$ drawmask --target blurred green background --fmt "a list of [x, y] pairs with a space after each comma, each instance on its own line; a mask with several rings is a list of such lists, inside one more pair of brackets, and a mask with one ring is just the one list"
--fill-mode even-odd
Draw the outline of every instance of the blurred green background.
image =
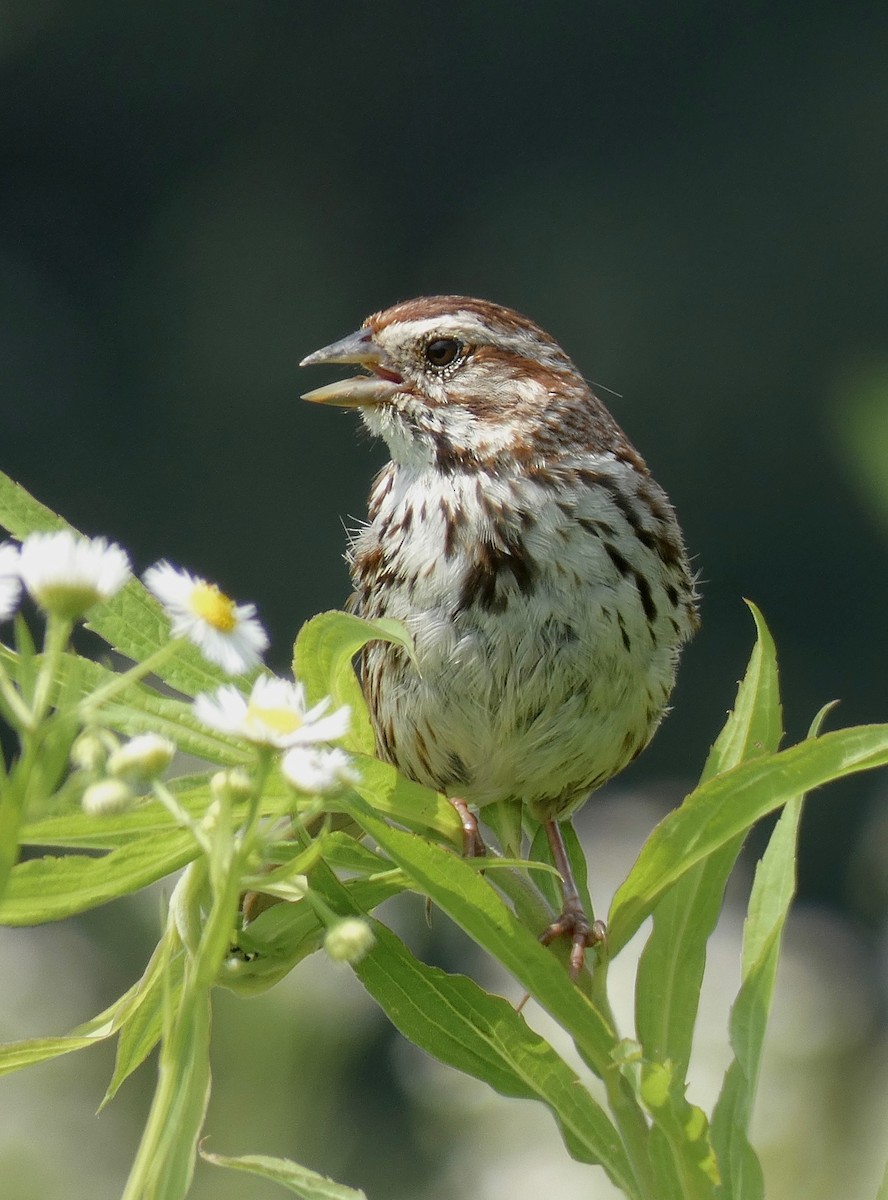
[[[650, 750], [609, 795], [643, 792], [670, 803], [694, 777], [730, 703], [753, 637], [742, 596], [756, 600], [770, 622], [782, 661], [788, 732], [797, 739], [822, 702], [842, 699], [834, 724], [885, 720], [888, 565], [887, 8], [864, 2], [707, 3], [612, 0], [432, 4], [195, 0], [5, 0], [0, 7], [0, 328], [2, 468], [88, 533], [109, 535], [128, 547], [139, 569], [165, 556], [256, 602], [273, 635], [272, 665], [284, 670], [298, 624], [347, 596], [342, 524], [360, 517], [382, 450], [357, 434], [355, 417], [301, 405], [298, 392], [321, 381], [297, 370], [304, 354], [354, 329], [369, 312], [415, 294], [456, 291], [484, 296], [523, 310], [555, 335], [590, 379], [621, 394], [604, 396], [675, 501], [701, 572], [704, 628], [685, 658], [673, 713]], [[871, 777], [813, 798], [805, 825], [801, 895], [854, 940], [863, 988], [878, 1002], [885, 867], [884, 779]], [[348, 1131], [351, 1183], [377, 1184], [371, 1199], [460, 1194], [431, 1190], [443, 1149], [416, 1134], [417, 1108], [392, 1067], [392, 1036], [366, 1012], [365, 1067], [330, 1068], [327, 1120]], [[119, 913], [98, 914], [79, 929], [98, 970], [97, 1007], [138, 973], [157, 914], [139, 907], [122, 945]], [[317, 1168], [337, 1169], [327, 1141], [296, 1135], [213, 1149], [303, 1154]], [[34, 1137], [0, 1152], [0, 1165], [49, 1151]], [[288, 1005], [268, 1000], [265, 1019], [287, 1043]], [[229, 1193], [216, 1178], [206, 1195], [271, 1195], [238, 1179]], [[14, 1200], [57, 1195], [49, 1181], [28, 1189], [25, 1167]], [[89, 1000], [52, 1018], [59, 1028], [89, 1016]], [[596, 805], [583, 813], [595, 870]], [[130, 1152], [135, 1123], [114, 1147], [119, 1170]], [[368, 1086], [375, 1100], [370, 1129], [358, 1121]], [[450, 965], [464, 967], [467, 950], [457, 939]], [[296, 1087], [316, 1089], [314, 1065]]]

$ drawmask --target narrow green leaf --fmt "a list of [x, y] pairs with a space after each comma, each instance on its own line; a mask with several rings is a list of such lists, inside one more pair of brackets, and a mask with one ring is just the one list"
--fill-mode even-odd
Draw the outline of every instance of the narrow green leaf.
[[870, 725], [836, 731], [769, 756], [748, 762], [713, 778], [694, 791], [681, 806], [662, 821], [647, 840], [632, 870], [614, 898], [608, 925], [610, 953], [616, 954], [627, 942], [666, 891], [693, 866], [751, 827], [754, 822], [802, 793], [842, 777], [888, 764], [888, 725]]
[[46, 857], [20, 862], [12, 871], [7, 891], [0, 904], [0, 925], [22, 926], [40, 924], [77, 914], [136, 891], [177, 870], [197, 856], [196, 842], [188, 831], [173, 830], [165, 835], [127, 844], [99, 857], [72, 854], [61, 857]]
[[296, 639], [293, 666], [294, 675], [305, 685], [310, 700], [313, 704], [329, 694], [337, 704], [348, 704], [352, 710], [351, 730], [343, 742], [348, 749], [372, 755], [375, 747], [375, 739], [361, 688], [352, 664], [355, 657], [369, 641], [383, 640], [400, 647], [409, 657], [413, 655], [412, 639], [400, 622], [384, 619], [369, 621], [341, 611], [330, 611], [315, 616], [302, 627]]
[[0, 471], [0, 526], [8, 531], [13, 537], [21, 539], [33, 532], [48, 532], [74, 528], [69, 523], [34, 498], [22, 487]]
[[[23, 827], [21, 843], [30, 846], [93, 849], [111, 849], [129, 844], [137, 840], [166, 834], [178, 828], [175, 819], [165, 807], [156, 801], [148, 801], [124, 812], [98, 817], [85, 812], [80, 808], [29, 822]], [[193, 818], [200, 818], [210, 801], [207, 777], [190, 776], [174, 781], [169, 785], [176, 794], [179, 803]]]
[[362, 754], [354, 754], [359, 770], [359, 779], [353, 789], [377, 811], [417, 832], [431, 832], [458, 847], [462, 847], [462, 829], [459, 817], [451, 804], [439, 793], [407, 779], [391, 765]]
[[538, 1099], [550, 1109], [559, 1125], [570, 1154], [579, 1161], [601, 1164], [616, 1186], [632, 1193], [632, 1172], [619, 1136], [603, 1109], [581, 1084], [576, 1074], [538, 1034], [532, 1032], [508, 1001], [488, 994], [466, 977], [452, 975], [419, 962], [391, 931], [375, 922], [376, 947], [353, 969], [398, 1029], [410, 1040], [441, 1061], [483, 1081], [505, 1096]]
[[[720, 913], [726, 883], [746, 835], [743, 830], [691, 869], [665, 894], [653, 910], [653, 928], [640, 959], [636, 980], [636, 1031], [646, 1059], [652, 1062], [671, 1062], [673, 1077], [679, 1086], [686, 1076], [706, 958], [706, 944]], [[758, 610], [751, 605], [758, 635], [745, 676], [739, 686], [735, 705], [710, 754], [703, 772], [703, 781], [750, 759], [776, 751], [782, 734], [776, 653], [772, 639]]]
[[888, 1200], [888, 1162], [886, 1165], [877, 1195], [876, 1200]]
[[[747, 1136], [756, 1092], [784, 925], [795, 893], [798, 836], [803, 800], [801, 795], [788, 800], [756, 869], [744, 930], [741, 986], [731, 1011], [730, 1034], [735, 1057], [728, 1070], [713, 1113], [712, 1136], [722, 1167], [725, 1185], [720, 1195], [726, 1200], [763, 1200], [764, 1182], [761, 1166]], [[816, 716], [808, 737], [815, 738], [829, 705]]]
[[0, 1045], [0, 1075], [5, 1075], [50, 1059], [91, 1046], [114, 1035], [132, 1015], [135, 986], [128, 991], [100, 1014], [63, 1036], [29, 1039]]
[[[541, 862], [554, 866], [550, 845], [543, 825], [538, 823], [533, 833], [528, 853], [529, 860]], [[560, 910], [560, 900], [558, 882], [560, 876], [553, 877], [543, 877], [535, 880], [536, 885], [547, 901], [556, 915]], [[587, 912], [592, 912], [590, 907]]]
[[200, 1147], [201, 1158], [212, 1165], [246, 1172], [280, 1184], [304, 1200], [367, 1200], [365, 1193], [338, 1183], [290, 1160], [258, 1155], [230, 1157], [211, 1154]]
[[118, 1039], [114, 1070], [99, 1111], [109, 1103], [125, 1080], [143, 1063], [161, 1037], [164, 1004], [176, 1005], [179, 1001], [184, 977], [184, 957], [173, 924], [169, 923], [164, 936], [156, 947], [142, 976], [131, 991], [132, 999], [129, 1012]]
[[685, 1099], [680, 1079], [674, 1075], [671, 1064], [644, 1062], [641, 1067], [640, 1096], [653, 1121], [651, 1136], [651, 1155], [663, 1195], [680, 1197], [684, 1200], [713, 1200], [720, 1180], [718, 1166], [711, 1142], [707, 1120], [702, 1110]]
[[355, 802], [349, 809], [354, 819], [412, 879], [416, 888], [431, 899], [521, 982], [524, 987], [571, 1033], [588, 1064], [602, 1076], [611, 1070], [610, 1055], [616, 1036], [594, 1004], [573, 984], [557, 959], [540, 945], [535, 935], [520, 924], [488, 881], [457, 856], [420, 837], [388, 826], [362, 803]]
[[209, 1037], [210, 1033], [210, 995], [201, 989], [190, 990], [185, 988], [175, 1003], [170, 997], [171, 1022], [162, 1039], [158, 1069], [158, 1082], [149, 1116], [122, 1200], [184, 1200], [192, 1179], [198, 1139], [202, 1128], [210, 1093]]
[[744, 762], [776, 751], [783, 736], [782, 717], [776, 651], [773, 639], [760, 611], [755, 605], [746, 601], [755, 622], [757, 637], [744, 678], [739, 684], [735, 705], [708, 756], [701, 777], [701, 783]]

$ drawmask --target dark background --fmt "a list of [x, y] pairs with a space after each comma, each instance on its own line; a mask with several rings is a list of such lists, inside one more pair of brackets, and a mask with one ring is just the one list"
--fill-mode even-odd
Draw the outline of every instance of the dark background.
[[[731, 702], [754, 635], [742, 596], [760, 605], [778, 642], [789, 736], [797, 740], [822, 702], [843, 700], [832, 725], [886, 720], [888, 294], [886, 268], [888, 8], [870, 3], [654, 2], [325, 3], [21, 0], [4, 4], [0, 44], [0, 467], [87, 533], [109, 535], [128, 547], [139, 569], [164, 556], [257, 603], [273, 637], [272, 665], [284, 670], [299, 623], [347, 595], [342, 522], [360, 516], [381, 449], [356, 434], [356, 418], [300, 404], [298, 393], [323, 381], [296, 366], [306, 353], [353, 330], [369, 312], [415, 294], [456, 291], [484, 296], [523, 310], [555, 335], [589, 378], [621, 394], [606, 399], [676, 503], [702, 576], [703, 630], [686, 656], [671, 718], [627, 782], [667, 781], [669, 795], [694, 778]], [[883, 783], [872, 776], [814, 798], [807, 817], [801, 867], [802, 895], [876, 930], [883, 896], [875, 821]]]

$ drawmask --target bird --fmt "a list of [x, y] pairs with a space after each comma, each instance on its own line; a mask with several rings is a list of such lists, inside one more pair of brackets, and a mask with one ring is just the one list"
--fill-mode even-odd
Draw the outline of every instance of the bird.
[[489, 301], [455, 294], [409, 299], [369, 316], [357, 331], [306, 356], [300, 366], [350, 365], [360, 372], [304, 394], [311, 403], [358, 409], [369, 432], [385, 442], [391, 458], [371, 484], [367, 520], [351, 536], [347, 556], [354, 591], [349, 608], [363, 618], [395, 618], [413, 635], [414, 657], [393, 642], [373, 641], [363, 651], [360, 673], [380, 756], [409, 778], [443, 793], [461, 814], [466, 854], [485, 852], [474, 811], [496, 803], [522, 806], [545, 830], [561, 881], [562, 912], [539, 936], [543, 943], [569, 938], [569, 973], [575, 981], [583, 970], [586, 949], [601, 940], [606, 930], [584, 910], [565, 845], [562, 823], [646, 747], [667, 710], [681, 649], [698, 627], [698, 595], [683, 535], [671, 502], [616, 421], [557, 342], [527, 316]]

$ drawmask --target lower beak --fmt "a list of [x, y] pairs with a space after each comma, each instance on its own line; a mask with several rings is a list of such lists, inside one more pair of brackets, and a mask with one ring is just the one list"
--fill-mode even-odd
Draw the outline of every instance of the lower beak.
[[369, 376], [357, 376], [326, 385], [303, 394], [302, 398], [311, 402], [344, 407], [375, 406], [388, 400], [403, 388], [403, 381], [397, 373], [388, 369], [370, 329], [361, 329], [355, 333], [315, 352], [303, 359], [299, 366], [331, 364], [357, 364], [379, 373]]

